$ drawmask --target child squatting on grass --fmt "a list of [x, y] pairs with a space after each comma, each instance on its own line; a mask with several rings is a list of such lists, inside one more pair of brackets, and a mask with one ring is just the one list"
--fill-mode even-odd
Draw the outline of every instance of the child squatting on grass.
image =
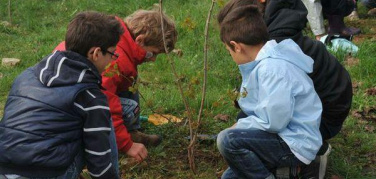
[[[313, 71], [309, 75], [313, 82], [315, 90], [319, 96], [323, 106], [320, 128], [320, 132], [323, 139], [323, 144], [318, 152], [314, 161], [307, 166], [302, 166], [298, 176], [305, 178], [314, 178], [323, 179], [325, 175], [327, 165], [327, 161], [331, 148], [327, 141], [337, 135], [340, 131], [344, 122], [348, 115], [351, 107], [353, 93], [352, 90], [352, 84], [350, 76], [348, 72], [335, 56], [334, 56], [327, 50], [325, 45], [319, 41], [314, 40], [302, 33], [303, 30], [306, 26], [307, 18], [307, 11], [301, 0], [291, 0], [287, 1], [275, 0], [269, 0], [265, 2], [265, 0], [230, 0], [221, 10], [218, 16], [219, 25], [222, 22], [224, 17], [235, 8], [248, 5], [256, 5], [264, 12], [263, 16], [270, 38], [279, 42], [290, 38], [299, 45], [303, 52], [314, 60], [314, 66]], [[242, 118], [247, 116], [242, 110], [237, 117]]]
[[[152, 10], [139, 10], [128, 16], [123, 20], [117, 17], [117, 19], [125, 30], [116, 46], [117, 60], [113, 61], [102, 75], [102, 84], [105, 89], [105, 93], [108, 99], [113, 123], [115, 129], [117, 145], [119, 151], [123, 152], [141, 162], [144, 158], [143, 153], [147, 152], [145, 146], [155, 146], [159, 145], [162, 139], [157, 135], [148, 135], [138, 131], [141, 128], [139, 114], [140, 114], [139, 99], [139, 93], [129, 90], [136, 84], [138, 74], [137, 67], [143, 63], [148, 62], [154, 62], [158, 54], [162, 53], [166, 53], [163, 40], [161, 14], [157, 8]], [[174, 49], [177, 38], [177, 33], [174, 22], [164, 14], [162, 17], [164, 26], [165, 41], [169, 52]], [[64, 50], [64, 41], [54, 50]], [[119, 71], [119, 75], [115, 72]]]
[[57, 51], [47, 56], [34, 66], [29, 68], [17, 77], [12, 86], [5, 106], [3, 118], [0, 123], [0, 178], [42, 178], [77, 179], [85, 164], [86, 164], [92, 178], [113, 179], [119, 178], [117, 154], [114, 132], [111, 122], [110, 113], [106, 96], [101, 91], [101, 73], [114, 58], [113, 53], [123, 31], [120, 23], [115, 17], [96, 12], [83, 12], [76, 15], [68, 26], [65, 41], [66, 51]]
[[269, 40], [267, 29], [257, 6], [249, 5], [233, 9], [224, 18], [220, 25], [220, 36], [235, 63], [238, 64], [242, 78], [240, 92], [242, 96], [239, 100], [239, 106], [248, 117], [241, 118], [231, 127], [220, 132], [217, 139], [217, 145], [220, 152], [230, 167], [223, 173], [222, 178], [275, 178], [274, 171], [281, 167], [291, 167], [309, 164], [315, 157], [322, 144], [322, 140], [319, 129], [322, 109], [322, 104], [314, 89], [312, 81], [307, 74], [313, 71], [313, 61], [309, 56], [305, 55], [296, 43], [290, 39], [284, 40], [278, 43], [274, 40]]

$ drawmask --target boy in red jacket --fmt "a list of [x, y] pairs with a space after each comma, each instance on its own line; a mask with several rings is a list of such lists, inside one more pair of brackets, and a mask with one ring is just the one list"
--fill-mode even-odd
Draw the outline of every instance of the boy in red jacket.
[[[102, 86], [106, 89], [104, 92], [108, 98], [113, 124], [115, 129], [117, 146], [119, 150], [134, 158], [138, 161], [142, 161], [146, 157], [147, 153], [145, 146], [157, 146], [161, 141], [161, 137], [157, 135], [148, 135], [139, 131], [140, 127], [139, 116], [140, 112], [139, 103], [139, 96], [138, 92], [133, 93], [129, 90], [137, 81], [138, 74], [137, 69], [138, 65], [147, 62], [155, 62], [157, 54], [166, 53], [163, 40], [161, 15], [158, 9], [155, 10], [138, 10], [124, 19], [117, 18], [121, 24], [125, 31], [121, 36], [114, 55], [118, 56], [117, 60], [113, 61], [109, 67], [102, 75]], [[177, 33], [174, 22], [164, 15], [162, 15], [166, 45], [169, 52], [173, 50], [177, 37]], [[54, 50], [64, 50], [64, 44], [62, 43]], [[109, 75], [112, 71], [119, 71], [120, 74]]]

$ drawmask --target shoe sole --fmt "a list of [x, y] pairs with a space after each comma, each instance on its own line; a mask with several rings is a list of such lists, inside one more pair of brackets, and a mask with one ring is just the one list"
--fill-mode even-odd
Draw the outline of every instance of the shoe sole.
[[328, 150], [321, 156], [320, 157], [320, 162], [319, 175], [319, 179], [324, 179], [324, 178], [326, 171], [328, 159], [328, 155], [330, 154], [332, 148], [330, 144], [328, 144]]

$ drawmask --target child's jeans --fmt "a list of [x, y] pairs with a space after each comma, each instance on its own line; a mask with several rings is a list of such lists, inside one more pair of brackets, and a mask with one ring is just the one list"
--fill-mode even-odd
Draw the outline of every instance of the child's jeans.
[[296, 158], [287, 145], [277, 134], [269, 133], [261, 130], [239, 129], [231, 128], [233, 129], [226, 129], [220, 132], [217, 139], [217, 145], [220, 152], [230, 167], [222, 174], [222, 179], [257, 178], [275, 178], [272, 172], [281, 167], [294, 167], [304, 165], [300, 160]]
[[137, 130], [141, 128], [140, 123], [139, 115], [140, 115], [139, 99], [139, 95], [138, 93], [134, 94], [130, 92], [124, 92], [120, 94], [119, 93], [120, 100], [122, 107], [122, 118], [127, 129], [129, 131]]

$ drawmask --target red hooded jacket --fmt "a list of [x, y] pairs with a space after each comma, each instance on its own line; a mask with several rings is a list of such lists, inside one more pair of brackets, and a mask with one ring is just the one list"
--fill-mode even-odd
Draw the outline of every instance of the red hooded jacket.
[[[103, 91], [107, 98], [109, 103], [114, 129], [115, 127], [116, 140], [118, 149], [123, 152], [127, 152], [133, 144], [133, 142], [123, 122], [122, 117], [122, 107], [118, 95], [121, 92], [128, 91], [129, 87], [131, 87], [137, 77], [137, 66], [144, 62], [144, 58], [146, 54], [146, 51], [136, 44], [131, 35], [123, 20], [117, 17], [118, 20], [121, 24], [124, 29], [124, 33], [122, 34], [118, 43], [116, 47], [116, 51], [119, 55], [119, 58], [111, 63], [111, 64], [102, 75], [102, 85], [106, 90]], [[61, 42], [54, 50], [65, 50], [65, 42]], [[116, 73], [118, 70], [119, 74]]]

